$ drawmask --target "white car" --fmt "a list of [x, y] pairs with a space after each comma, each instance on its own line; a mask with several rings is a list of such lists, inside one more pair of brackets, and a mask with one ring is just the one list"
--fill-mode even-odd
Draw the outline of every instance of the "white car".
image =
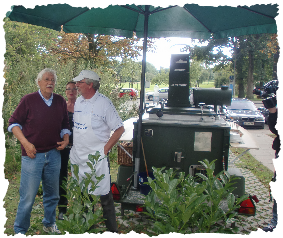
[[[159, 100], [162, 99], [168, 99], [168, 92], [169, 88], [168, 87], [166, 88], [160, 88], [158, 92], [159, 92]], [[154, 92], [147, 92], [146, 95], [146, 99], [151, 100], [149, 101], [153, 100], [154, 94]]]

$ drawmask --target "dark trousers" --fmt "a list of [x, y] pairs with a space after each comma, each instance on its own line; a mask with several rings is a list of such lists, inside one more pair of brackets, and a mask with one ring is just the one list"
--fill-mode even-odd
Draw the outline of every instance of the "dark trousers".
[[60, 199], [58, 203], [59, 210], [59, 214], [61, 212], [66, 213], [67, 211], [67, 207], [68, 201], [66, 197], [67, 193], [66, 189], [61, 186], [65, 183], [67, 183], [68, 173], [68, 165], [70, 150], [70, 148], [66, 148], [60, 151], [61, 155], [61, 167], [59, 181], [59, 191]]
[[[111, 190], [110, 191], [108, 194], [100, 196], [100, 200], [103, 211], [103, 218], [105, 219], [105, 223], [107, 230], [108, 231], [117, 233], [118, 231], [116, 219], [115, 207]], [[93, 201], [93, 200], [91, 196], [89, 194], [89, 198], [92, 203]], [[93, 213], [94, 211], [94, 206], [93, 208]]]
[[[103, 218], [105, 219], [105, 223], [107, 230], [107, 231], [114, 232], [118, 233], [118, 229], [116, 219], [115, 207], [112, 193], [111, 188], [109, 192], [109, 193], [105, 195], [101, 195], [100, 198], [101, 205], [103, 210]], [[107, 156], [109, 172], [110, 174], [110, 164], [109, 157]], [[90, 201], [93, 202], [93, 200], [91, 196], [89, 194]], [[94, 207], [93, 210], [94, 212]]]

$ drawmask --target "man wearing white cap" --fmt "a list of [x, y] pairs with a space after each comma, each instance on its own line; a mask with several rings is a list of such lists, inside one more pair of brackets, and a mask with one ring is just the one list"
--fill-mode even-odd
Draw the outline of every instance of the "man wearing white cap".
[[[110, 99], [99, 93], [98, 90], [100, 86], [100, 77], [94, 72], [90, 70], [82, 70], [78, 76], [73, 79], [76, 83], [78, 93], [82, 95], [76, 100], [74, 108], [73, 146], [70, 153], [70, 159], [72, 164], [77, 164], [79, 167], [79, 178], [85, 177], [85, 173], [91, 173], [90, 169], [87, 164], [89, 154], [94, 154], [98, 151], [101, 156], [96, 166], [96, 175], [99, 176], [105, 174], [103, 180], [99, 182], [98, 187], [91, 193], [94, 195], [100, 195], [101, 204], [103, 209], [103, 217], [106, 219], [105, 222], [107, 230], [113, 232], [118, 232], [116, 220], [115, 209], [114, 203], [110, 187], [110, 175], [109, 162], [107, 155], [110, 150], [118, 141], [124, 131], [123, 123]], [[111, 131], [115, 132], [110, 137]]]

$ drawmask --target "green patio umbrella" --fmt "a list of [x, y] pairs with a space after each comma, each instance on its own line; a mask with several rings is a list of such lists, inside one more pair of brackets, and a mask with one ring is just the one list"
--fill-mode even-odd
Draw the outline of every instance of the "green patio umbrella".
[[213, 33], [214, 38], [222, 38], [232, 36], [266, 33], [277, 33], [275, 18], [277, 16], [278, 6], [269, 4], [269, 5], [240, 6], [236, 7], [222, 6], [215, 7], [209, 6], [201, 6], [194, 4], [185, 4], [183, 7], [179, 6], [157, 7], [151, 6], [127, 5], [111, 5], [106, 8], [87, 8], [73, 7], [67, 4], [55, 4], [44, 6], [37, 6], [33, 9], [28, 9], [22, 6], [13, 6], [11, 11], [6, 14], [12, 20], [46, 27], [60, 31], [62, 25], [64, 31], [68, 33], [83, 33], [112, 35], [128, 37], [132, 37], [135, 31], [138, 38], [143, 38], [145, 30], [144, 24], [148, 17], [148, 37], [188, 37], [202, 39], [209, 39]]
[[183, 6], [176, 6], [160, 7], [145, 5], [111, 5], [106, 8], [99, 8], [75, 7], [65, 4], [54, 4], [45, 6], [37, 6], [33, 9], [28, 9], [22, 6], [13, 6], [11, 11], [6, 14], [12, 20], [45, 27], [60, 31], [62, 26], [65, 33], [84, 33], [110, 35], [128, 37], [132, 37], [134, 31], [138, 38], [144, 38], [143, 49], [142, 75], [141, 80], [140, 110], [139, 117], [137, 158], [140, 154], [140, 141], [142, 116], [144, 109], [144, 90], [146, 62], [147, 37], [182, 37], [202, 39], [209, 39], [210, 37], [219, 38], [233, 37], [242, 35], [268, 33], [277, 33], [276, 18], [279, 5], [275, 4], [231, 7], [227, 6], [220, 6], [216, 7], [208, 6], [201, 6], [194, 4], [186, 4]]

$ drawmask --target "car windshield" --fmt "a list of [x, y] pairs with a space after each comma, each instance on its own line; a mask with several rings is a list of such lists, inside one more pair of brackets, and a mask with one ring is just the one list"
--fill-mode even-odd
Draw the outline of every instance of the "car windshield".
[[254, 111], [258, 109], [256, 107], [252, 102], [248, 101], [232, 101], [230, 106], [227, 107], [228, 110], [252, 110]]

